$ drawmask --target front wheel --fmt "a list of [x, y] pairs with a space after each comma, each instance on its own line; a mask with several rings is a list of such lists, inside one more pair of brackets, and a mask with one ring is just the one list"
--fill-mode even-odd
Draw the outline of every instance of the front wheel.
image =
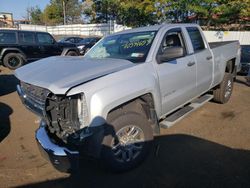
[[229, 73], [225, 73], [224, 77], [218, 88], [217, 88], [213, 91], [214, 99], [212, 99], [216, 102], [223, 104], [229, 101], [230, 98], [233, 90], [233, 74]]
[[153, 139], [152, 129], [148, 120], [142, 115], [138, 113], [132, 112], [128, 112], [128, 113], [117, 116], [111, 119], [105, 130], [105, 136], [103, 140], [102, 158], [106, 166], [110, 169], [114, 171], [123, 171], [128, 170], [137, 166], [141, 162], [145, 159], [151, 147], [151, 143]]

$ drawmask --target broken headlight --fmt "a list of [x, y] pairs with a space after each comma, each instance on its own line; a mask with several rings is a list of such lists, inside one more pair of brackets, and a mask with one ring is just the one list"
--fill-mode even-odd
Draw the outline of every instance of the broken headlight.
[[78, 117], [80, 125], [81, 128], [86, 127], [88, 125], [89, 121], [88, 110], [85, 96], [82, 92], [79, 96], [78, 101]]

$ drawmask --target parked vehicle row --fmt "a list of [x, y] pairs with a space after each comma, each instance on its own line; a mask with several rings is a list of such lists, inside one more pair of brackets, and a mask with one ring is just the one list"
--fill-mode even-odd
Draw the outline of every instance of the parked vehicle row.
[[83, 55], [93, 46], [102, 38], [100, 37], [89, 37], [85, 38], [77, 37], [65, 37], [61, 39], [60, 38], [59, 42], [67, 42], [74, 43], [77, 47], [78, 48], [81, 55]]
[[76, 44], [80, 42], [83, 38], [79, 37], [63, 37], [65, 38], [61, 38], [58, 42], [68, 42]]
[[79, 55], [79, 51], [75, 44], [63, 42], [57, 42], [49, 33], [45, 32], [22, 31], [16, 30], [0, 30], [0, 63], [7, 67], [11, 69], [15, 69], [23, 65], [28, 62], [33, 61], [52, 56], [64, 55], [75, 56]]
[[77, 44], [76, 42], [77, 47], [79, 50], [81, 55], [83, 55], [93, 46], [102, 38], [99, 37], [88, 37], [90, 38], [85, 38], [80, 41]]
[[45, 32], [24, 31], [16, 30], [0, 30], [0, 64], [1, 64], [11, 69], [16, 69], [29, 62], [52, 56], [56, 56], [60, 55], [73, 56], [84, 55], [100, 38], [96, 37], [86, 38], [85, 39], [78, 37], [70, 37], [64, 38], [57, 42], [49, 33]]

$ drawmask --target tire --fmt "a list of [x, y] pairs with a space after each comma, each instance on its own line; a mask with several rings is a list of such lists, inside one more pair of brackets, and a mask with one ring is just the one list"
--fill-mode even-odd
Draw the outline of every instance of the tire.
[[8, 53], [8, 54], [4, 56], [3, 61], [4, 66], [8, 67], [9, 69], [14, 70], [20, 67], [24, 64], [24, 57], [19, 53]]
[[78, 56], [78, 53], [74, 51], [71, 51], [67, 52], [66, 56]]
[[229, 73], [225, 73], [224, 77], [218, 88], [213, 91], [214, 98], [212, 99], [216, 102], [223, 104], [228, 102], [231, 96], [233, 89], [233, 74]]
[[152, 129], [148, 120], [141, 114], [133, 112], [128, 112], [128, 113], [117, 115], [108, 120], [108, 124], [105, 129], [105, 134], [102, 145], [101, 159], [104, 164], [109, 170], [119, 172], [128, 170], [133, 168], [140, 164], [146, 157], [152, 145], [153, 135]]

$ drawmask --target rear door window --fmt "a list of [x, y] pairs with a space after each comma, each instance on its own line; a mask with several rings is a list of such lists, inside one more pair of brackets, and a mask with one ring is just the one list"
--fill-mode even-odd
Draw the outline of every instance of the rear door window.
[[16, 36], [15, 32], [0, 32], [0, 44], [15, 44], [16, 42]]
[[35, 44], [35, 37], [34, 33], [28, 32], [21, 32], [18, 34], [19, 38], [19, 42], [25, 44]]
[[192, 43], [194, 51], [195, 52], [205, 49], [205, 47], [203, 39], [198, 28], [196, 27], [188, 27], [186, 28], [187, 30]]

